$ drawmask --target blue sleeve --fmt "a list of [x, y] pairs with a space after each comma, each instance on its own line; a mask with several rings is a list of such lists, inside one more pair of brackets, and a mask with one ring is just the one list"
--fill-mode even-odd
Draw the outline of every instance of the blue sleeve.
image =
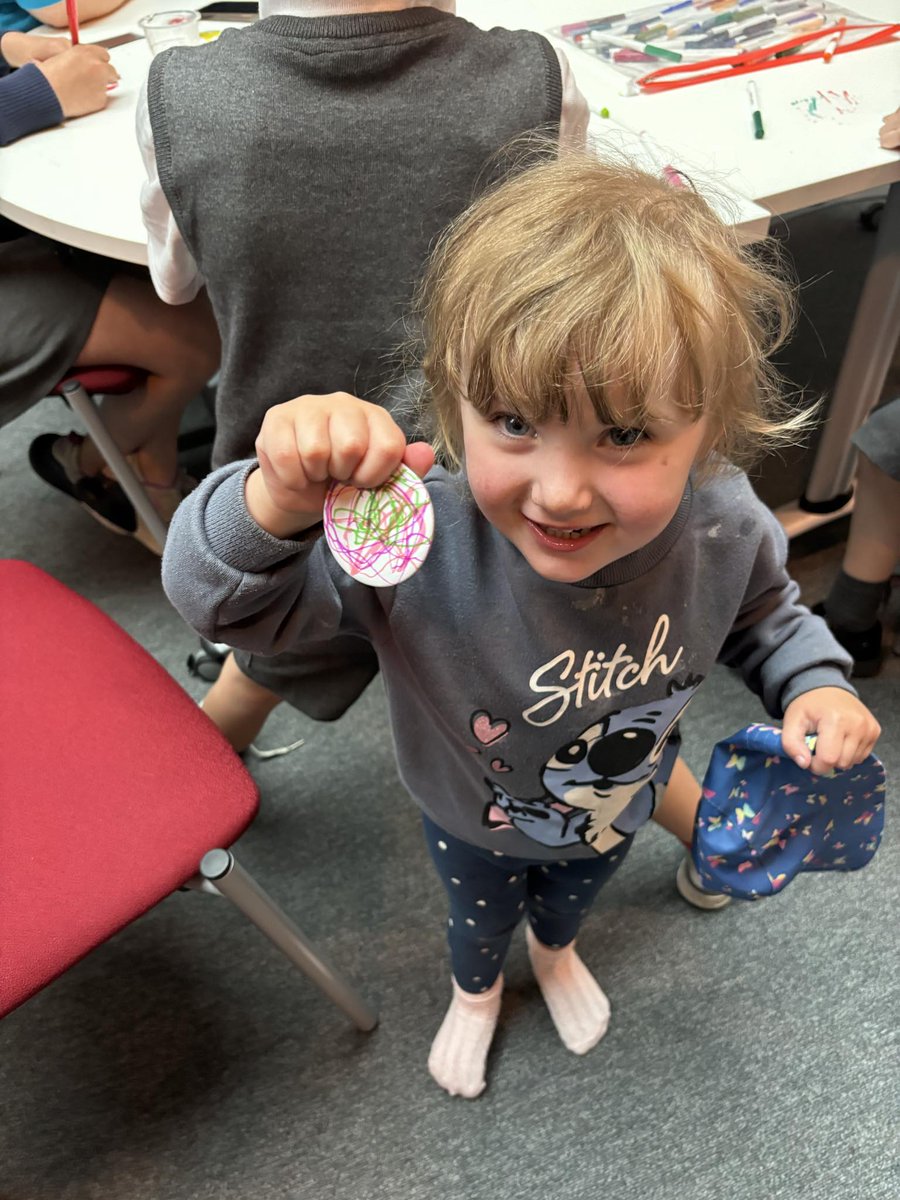
[[63, 119], [63, 113], [55, 93], [44, 75], [36, 65], [29, 63], [0, 80], [0, 146], [4, 146], [29, 133], [60, 123]]
[[[33, 16], [23, 7], [13, 0], [0, 0], [0, 37], [7, 32], [13, 31], [28, 32], [42, 23], [37, 17]], [[43, 7], [55, 0], [41, 0]]]
[[[31, 14], [31, 10], [37, 10], [58, 2], [58, 0], [16, 0], [16, 6], [22, 10], [23, 15], [27, 16]], [[17, 25], [12, 27], [19, 28]]]

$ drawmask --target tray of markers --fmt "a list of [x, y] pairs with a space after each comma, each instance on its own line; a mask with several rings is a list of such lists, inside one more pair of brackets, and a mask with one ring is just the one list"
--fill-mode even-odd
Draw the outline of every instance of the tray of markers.
[[[744, 56], [785, 42], [784, 58], [799, 52], [822, 31], [823, 42], [819, 52], [827, 59], [836, 51], [851, 49], [850, 29], [866, 34], [886, 27], [827, 0], [678, 0], [670, 4], [645, 8], [554, 27], [546, 31], [604, 62], [632, 81], [632, 91], [643, 76], [672, 64], [700, 64]], [[848, 31], [847, 44], [840, 47], [845, 25]], [[698, 72], [694, 82], [701, 82], [702, 72]]]

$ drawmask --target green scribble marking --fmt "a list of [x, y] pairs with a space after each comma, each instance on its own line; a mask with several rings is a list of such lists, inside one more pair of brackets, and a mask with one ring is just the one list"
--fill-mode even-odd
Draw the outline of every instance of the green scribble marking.
[[357, 505], [354, 509], [335, 514], [336, 519], [344, 518], [341, 524], [348, 542], [356, 548], [378, 541], [388, 546], [396, 543], [403, 532], [405, 525], [411, 521], [415, 510], [405, 497], [396, 491], [371, 491], [366, 497], [363, 505]]

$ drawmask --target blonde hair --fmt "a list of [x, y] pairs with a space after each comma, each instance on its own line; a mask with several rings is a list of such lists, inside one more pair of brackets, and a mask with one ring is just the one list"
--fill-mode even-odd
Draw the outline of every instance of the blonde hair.
[[458, 465], [462, 455], [460, 403], [464, 397], [484, 416], [500, 403], [530, 423], [567, 415], [573, 377], [580, 374], [597, 415], [605, 423], [637, 428], [650, 417], [653, 398], [668, 397], [694, 420], [707, 413], [711, 430], [707, 447], [742, 465], [764, 446], [789, 443], [810, 426], [810, 413], [791, 413], [781, 395], [780, 378], [767, 359], [790, 331], [793, 314], [792, 289], [742, 250], [735, 234], [691, 188], [676, 189], [630, 163], [578, 152], [555, 156], [525, 168], [472, 205], [446, 231], [432, 256], [418, 301], [425, 344], [423, 362], [432, 438], [447, 461]]

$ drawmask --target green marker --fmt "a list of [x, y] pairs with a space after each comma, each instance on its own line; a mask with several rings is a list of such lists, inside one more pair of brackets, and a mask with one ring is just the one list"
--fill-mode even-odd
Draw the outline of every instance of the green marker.
[[759, 105], [758, 95], [756, 85], [754, 81], [749, 81], [747, 85], [748, 94], [750, 102], [755, 140], [763, 139], [765, 135], [764, 127]]
[[681, 54], [664, 47], [645, 43], [642, 47], [643, 52], [651, 56], [675, 62], [681, 62], [683, 58]]

